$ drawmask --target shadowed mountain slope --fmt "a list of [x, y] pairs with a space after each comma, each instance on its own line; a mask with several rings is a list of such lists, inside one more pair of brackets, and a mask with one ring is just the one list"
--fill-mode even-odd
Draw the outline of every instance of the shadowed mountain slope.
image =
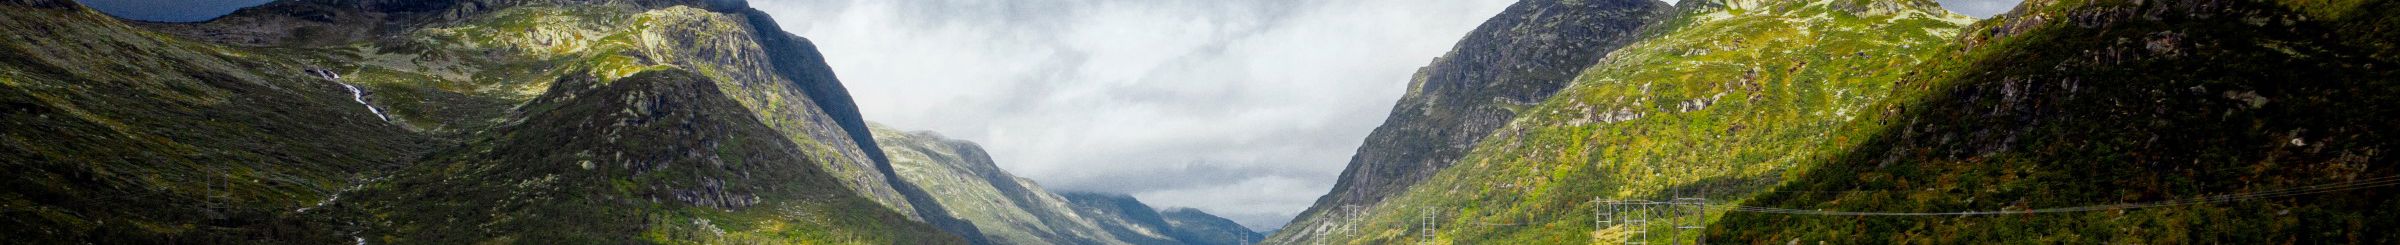
[[413, 242], [441, 243], [581, 241], [598, 243], [655, 242], [962, 243], [949, 233], [979, 239], [971, 226], [945, 216], [938, 205], [911, 205], [931, 198], [895, 179], [838, 82], [808, 41], [776, 29], [764, 15], [733, 1], [355, 1], [279, 1], [205, 23], [125, 23], [66, 1], [7, 1], [8, 52], [18, 54], [0, 65], [12, 136], [1, 153], [14, 173], [27, 173], [9, 191], [6, 224], [23, 237], [102, 243]]
[[[1908, 79], [1932, 95], [1909, 103], [1880, 130], [1858, 138], [1862, 143], [1789, 180], [1743, 205], [1808, 210], [1890, 212], [2020, 211], [2129, 204], [2182, 203], [2141, 209], [1986, 216], [1849, 217], [1731, 213], [1709, 229], [1711, 237], [1758, 242], [1873, 240], [1918, 243], [2013, 241], [2037, 243], [2317, 243], [2385, 244], [2400, 240], [2387, 231], [2400, 226], [2395, 188], [2366, 185], [2400, 176], [2384, 151], [2396, 146], [2393, 104], [2400, 103], [2400, 74], [2391, 37], [2400, 30], [2400, 4], [2375, 1], [2030, 1], [2011, 13], [1977, 24], [1932, 72]], [[1773, 227], [1732, 224], [1776, 223]], [[2259, 196], [2270, 193], [2306, 195]]]

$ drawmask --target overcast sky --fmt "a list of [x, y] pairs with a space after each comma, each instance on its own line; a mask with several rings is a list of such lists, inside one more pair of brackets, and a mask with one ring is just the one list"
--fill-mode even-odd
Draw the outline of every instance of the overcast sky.
[[[1193, 207], [1234, 220], [1255, 229], [1276, 229], [1328, 189], [1366, 134], [1382, 121], [1415, 70], [1449, 49], [1463, 34], [1513, 1], [1499, 0], [752, 0], [753, 6], [773, 14], [786, 29], [815, 40], [869, 119], [910, 130], [932, 130], [985, 145], [1003, 168], [1057, 190], [1127, 193], [1157, 207]], [[79, 0], [104, 11], [133, 19], [168, 21], [199, 21], [269, 0]], [[2017, 0], [1939, 0], [1952, 10], [1981, 18], [2009, 9]]]
[[1414, 70], [1445, 51], [1464, 33], [1505, 6], [1507, 1], [1416, 0], [1158, 0], [1140, 1], [1058, 0], [801, 0], [797, 1], [753, 1], [753, 6], [773, 14], [788, 30], [815, 40], [869, 119], [901, 128], [933, 131], [983, 144], [1003, 168], [1056, 190], [1127, 193], [1157, 207], [1194, 207], [1260, 229], [1278, 227], [1325, 192], [1366, 134], [1384, 118]]
[[[1232, 219], [1254, 229], [1276, 229], [1327, 191], [1368, 132], [1381, 123], [1416, 69], [1447, 50], [1468, 31], [1514, 1], [1490, 0], [1160, 0], [1138, 1], [1064, 0], [753, 0], [753, 6], [773, 14], [786, 29], [815, 40], [870, 120], [910, 130], [931, 130], [984, 145], [1004, 169], [1057, 190], [1127, 193], [1157, 207], [1192, 207]], [[2015, 1], [1943, 0], [1945, 6], [1962, 6], [1961, 12], [1980, 17], [2012, 7]]]

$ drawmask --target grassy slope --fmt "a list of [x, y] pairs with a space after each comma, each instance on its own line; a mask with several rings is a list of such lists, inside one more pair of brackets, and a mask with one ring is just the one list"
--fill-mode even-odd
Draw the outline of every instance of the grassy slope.
[[[1517, 2], [1483, 23], [1456, 44], [1453, 50], [1420, 69], [1410, 81], [1409, 90], [1393, 107], [1387, 119], [1371, 133], [1346, 166], [1332, 190], [1296, 217], [1286, 226], [1322, 229], [1336, 208], [1381, 201], [1454, 164], [1489, 133], [1500, 128], [1519, 113], [1515, 110], [1546, 99], [1571, 83], [1573, 78], [1608, 54], [1639, 39], [1642, 31], [1672, 16], [1672, 6], [1653, 0], [1529, 0]], [[1308, 229], [1297, 229], [1269, 238], [1274, 241], [1292, 241], [1310, 234]]]
[[661, 70], [606, 82], [588, 78], [570, 78], [553, 85], [548, 93], [526, 106], [524, 120], [498, 129], [463, 148], [447, 149], [358, 195], [378, 198], [355, 204], [358, 209], [391, 222], [368, 234], [386, 242], [451, 244], [477, 242], [605, 243], [619, 241], [722, 243], [786, 242], [877, 243], [918, 242], [939, 244], [945, 234], [882, 208], [841, 188], [839, 180], [816, 166], [798, 146], [782, 139], [715, 88], [710, 79], [680, 70]]
[[[2400, 102], [2392, 45], [2398, 4], [2354, 1], [2290, 1], [2279, 4], [2247, 1], [2153, 1], [2147, 6], [2121, 1], [2033, 1], [2015, 13], [1979, 24], [1958, 51], [1933, 68], [1950, 72], [1913, 76], [1937, 95], [1908, 103], [1908, 112], [1884, 129], [1776, 189], [1837, 192], [1783, 192], [1760, 196], [1747, 205], [1805, 209], [1905, 212], [2030, 209], [2163, 201], [2272, 190], [2400, 174], [2383, 154], [2394, 146], [2391, 104]], [[2328, 243], [2389, 244], [2400, 240], [2392, 234], [2400, 204], [2391, 187], [2262, 200], [2131, 210], [2007, 216], [1835, 217], [1735, 214], [1710, 227], [1712, 237], [1770, 242], [1805, 241], [1883, 241], [1921, 243], [2013, 241], [2035, 243]]]
[[[805, 186], [813, 188], [857, 188], [852, 196], [867, 196], [888, 208], [862, 208], [836, 195], [770, 205], [778, 209], [645, 206], [640, 209], [578, 213], [541, 205], [495, 214], [578, 215], [596, 217], [642, 211], [649, 222], [708, 218], [744, 237], [812, 241], [888, 241], [942, 243], [945, 235], [916, 228], [912, 211], [892, 221], [883, 210], [911, 210], [881, 178], [867, 158], [808, 94], [826, 89], [782, 80], [793, 75], [781, 61], [810, 58], [766, 55], [762, 47], [794, 47], [789, 43], [763, 44], [750, 17], [682, 7], [635, 9], [615, 5], [514, 7], [447, 22], [420, 23], [380, 39], [354, 40], [314, 35], [300, 46], [238, 48], [184, 40], [133, 28], [65, 2], [32, 1], [49, 9], [28, 8], [23, 1], [10, 2], [11, 51], [43, 60], [10, 60], [5, 68], [11, 117], [9, 158], [13, 172], [48, 178], [19, 178], [6, 210], [13, 230], [62, 241], [305, 241], [329, 243], [393, 215], [352, 208], [300, 209], [323, 205], [440, 211], [402, 214], [397, 220], [427, 221], [404, 215], [456, 215], [473, 211], [438, 207], [352, 205], [405, 202], [406, 195], [342, 195], [360, 180], [384, 180], [381, 167], [414, 160], [428, 148], [491, 148], [498, 139], [537, 140], [555, 145], [574, 144], [578, 137], [517, 139], [489, 134], [525, 115], [521, 107], [560, 80], [594, 80], [605, 83], [643, 72], [673, 69], [696, 71], [709, 82], [742, 109], [721, 113], [754, 115], [778, 136], [804, 153], [791, 162], [818, 164], [847, 183]], [[377, 240], [459, 241], [483, 238], [601, 235], [624, 230], [626, 223], [602, 223], [555, 231], [484, 233], [407, 233]], [[340, 86], [299, 72], [318, 67], [333, 69], [368, 91], [367, 100], [393, 113], [394, 123], [382, 123], [359, 107]], [[641, 225], [644, 241], [685, 240], [693, 227], [678, 223]], [[524, 176], [478, 176], [493, 183], [445, 183], [442, 188], [551, 180], [538, 169], [513, 169]], [[231, 177], [233, 196], [205, 199], [197, 183], [220, 174]], [[209, 219], [196, 205], [213, 199], [234, 204], [228, 219]], [[655, 176], [636, 189], [655, 191], [690, 187], [687, 180]], [[510, 201], [466, 194], [452, 204], [493, 204]], [[490, 160], [456, 156], [432, 162], [474, 162]], [[392, 193], [390, 184], [368, 185], [370, 193]], [[587, 195], [591, 193], [551, 191], [523, 195]], [[828, 74], [814, 74], [810, 84], [832, 83]], [[342, 13], [346, 21], [379, 14]], [[766, 41], [806, 42], [787, 35]], [[813, 212], [822, 218], [784, 219]], [[740, 227], [766, 223], [792, 227]], [[691, 179], [727, 177], [699, 173]], [[114, 67], [120, 69], [70, 69], [66, 67]], [[420, 232], [423, 227], [385, 227]], [[151, 25], [155, 28], [187, 28], [191, 26]], [[128, 139], [97, 137], [130, 134]], [[822, 221], [841, 225], [826, 230]]]
[[1930, 15], [1918, 8], [1859, 8], [1857, 2], [1844, 1], [1722, 8], [1688, 2], [1677, 5], [1686, 11], [1644, 41], [1617, 51], [1580, 77], [1577, 82], [1539, 105], [1523, 108], [1511, 126], [1495, 132], [1459, 163], [1397, 197], [1362, 209], [1321, 236], [1342, 243], [1417, 243], [1425, 216], [1435, 214], [1436, 243], [1573, 243], [1623, 239], [1624, 226], [1593, 233], [1592, 199], [1666, 199], [1697, 186], [1771, 182], [1786, 172], [1806, 167], [1800, 164], [1851, 143], [1844, 125], [1857, 120], [1869, 120], [1888, 107], [1887, 98], [1916, 96], [1891, 92], [1911, 67], [1930, 61], [1926, 55], [1940, 51], [1938, 43], [1967, 20], [1937, 9]]
[[0, 165], [9, 176], [0, 204], [0, 236], [22, 243], [94, 242], [99, 243], [210, 243], [235, 241], [334, 242], [329, 230], [339, 229], [326, 217], [299, 211], [334, 195], [367, 172], [406, 161], [425, 148], [423, 138], [376, 119], [337, 84], [302, 73], [307, 64], [266, 52], [185, 41], [138, 29], [65, 1], [13, 1], [0, 4], [0, 30], [6, 30], [0, 57], [0, 106]]
[[[815, 198], [763, 212], [753, 208], [725, 207], [721, 209], [747, 211], [730, 213], [703, 208], [668, 208], [679, 213], [644, 219], [655, 221], [688, 218], [721, 222], [764, 222], [777, 227], [755, 231], [754, 238], [785, 238], [942, 243], [947, 235], [915, 230], [911, 223], [919, 213], [886, 181], [874, 162], [815, 101], [771, 61], [777, 57], [767, 54], [757, 29], [744, 16], [686, 7], [638, 9], [614, 5], [588, 6], [529, 5], [512, 7], [462, 20], [456, 24], [436, 25], [409, 32], [409, 38], [380, 40], [373, 44], [354, 45], [360, 57], [400, 59], [362, 61], [360, 70], [389, 69], [396, 81], [427, 82], [412, 78], [433, 77], [435, 83], [447, 82], [455, 86], [415, 86], [385, 83], [397, 90], [437, 88], [446, 93], [521, 103], [535, 90], [557, 85], [543, 82], [589, 76], [606, 82], [650, 70], [682, 69], [717, 82], [708, 83], [743, 110], [725, 113], [747, 113], [773, 131], [753, 132], [745, 135], [778, 135], [804, 153], [797, 159], [830, 173], [837, 185], [809, 185], [813, 188], [847, 188], [886, 208], [877, 209], [846, 206], [839, 198]], [[784, 227], [781, 220], [835, 214], [837, 219], [802, 220], [813, 222], [833, 222], [846, 228], [822, 232], [774, 232], [825, 228], [808, 226]], [[642, 239], [685, 240], [688, 236], [672, 235], [662, 238], [657, 232], [690, 232], [680, 223], [653, 223]], [[519, 182], [543, 180], [539, 174], [486, 176], [492, 181]], [[899, 210], [906, 220], [873, 218], [887, 210]], [[462, 121], [498, 124], [514, 117], [474, 118]], [[713, 175], [683, 176], [670, 175], [656, 178], [721, 178]], [[386, 74], [363, 74], [361, 80], [377, 79]], [[641, 181], [642, 188], [664, 188]], [[465, 202], [489, 202], [493, 199], [472, 199]], [[888, 233], [876, 233], [877, 228], [891, 228]], [[510, 115], [524, 113], [521, 105]], [[474, 123], [455, 127], [473, 129]], [[533, 211], [552, 208], [536, 206]]]
[[[263, 48], [283, 56], [320, 64], [369, 89], [373, 102], [389, 107], [396, 119], [412, 130], [453, 140], [489, 129], [508, 119], [516, 106], [541, 93], [552, 81], [571, 76], [593, 76], [607, 81], [638, 72], [669, 67], [686, 69], [720, 81], [720, 89], [809, 153], [810, 158], [849, 182], [845, 186], [916, 219], [915, 207], [888, 180], [877, 153], [868, 153], [872, 142], [855, 139], [837, 112], [852, 112], [838, 84], [816, 58], [806, 41], [753, 21], [764, 14], [753, 12], [725, 12], [655, 3], [648, 7], [636, 5], [566, 5], [532, 2], [452, 17], [428, 17], [400, 14], [356, 21], [418, 21], [426, 23], [388, 27], [390, 33], [356, 40], [315, 40], [299, 42], [336, 44]], [[283, 19], [284, 9], [331, 12], [336, 16], [379, 16], [314, 5], [311, 1], [271, 4], [275, 11], [248, 12], [199, 26], [165, 26], [168, 30], [182, 32], [216, 29], [248, 30], [267, 27], [212, 26], [260, 22], [251, 19]], [[345, 25], [300, 23], [301, 29]]]

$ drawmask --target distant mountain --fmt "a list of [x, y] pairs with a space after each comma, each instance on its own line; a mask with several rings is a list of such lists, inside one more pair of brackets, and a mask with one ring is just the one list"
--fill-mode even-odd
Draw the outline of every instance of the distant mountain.
[[1210, 214], [1197, 209], [1187, 208], [1172, 208], [1160, 213], [1169, 225], [1170, 235], [1188, 244], [1229, 245], [1240, 245], [1251, 244], [1261, 241], [1265, 238], [1264, 234], [1251, 230], [1231, 220]]
[[972, 227], [949, 217], [922, 192], [896, 178], [841, 86], [808, 41], [781, 31], [769, 18], [737, 1], [625, 0], [280, 1], [200, 24], [124, 23], [67, 1], [3, 1], [8, 59], [0, 59], [0, 104], [8, 105], [0, 157], [11, 170], [0, 234], [30, 243], [628, 243], [643, 242], [966, 243], [952, 233], [980, 239]]
[[1449, 53], [1420, 69], [1386, 121], [1371, 133], [1343, 171], [1333, 190], [1297, 217], [1271, 240], [1281, 242], [1299, 241], [1334, 228], [1327, 223], [1353, 214], [1342, 208], [1377, 203], [1454, 164], [1495, 129], [1499, 129], [1531, 105], [1544, 101], [1610, 52], [1638, 40], [1643, 30], [1665, 19], [1670, 10], [1667, 4], [1651, 0], [1531, 0], [1518, 2], [1476, 28]]
[[[2396, 227], [2391, 179], [2400, 175], [2372, 156], [2395, 142], [2380, 132], [2399, 127], [2389, 120], [2395, 82], [2393, 37], [2400, 5], [2367, 1], [2029, 1], [2014, 12], [1979, 22], [1942, 10], [1930, 0], [1779, 1], [1695, 0], [1676, 4], [1677, 13], [1629, 46], [1613, 51], [1554, 95], [1516, 115], [1453, 164], [1378, 202], [1348, 204], [1339, 220], [1281, 230], [1270, 243], [1402, 244], [1407, 243], [1548, 244], [1694, 241], [1745, 243], [1852, 243], [1864, 241], [1919, 243], [2104, 243], [2307, 242], [2387, 243], [2400, 239], [2380, 231]], [[1672, 209], [1601, 205], [1605, 201], [1668, 201], [1680, 198], [1706, 198], [1709, 210], [1671, 215]], [[1644, 224], [1594, 219], [1611, 215], [1652, 221]]]
[[930, 131], [909, 132], [873, 125], [874, 135], [891, 159], [901, 178], [932, 193], [939, 205], [947, 207], [951, 215], [973, 224], [991, 243], [1002, 244], [1249, 244], [1242, 241], [1256, 241], [1261, 236], [1223, 218], [1195, 210], [1179, 209], [1163, 215], [1129, 196], [1085, 193], [1054, 193], [1029, 180], [1012, 175], [1000, 169], [981, 147], [971, 142], [946, 138]]
[[1101, 224], [1104, 229], [1128, 244], [1180, 244], [1173, 236], [1173, 226], [1153, 208], [1128, 195], [1118, 194], [1072, 192], [1060, 193], [1069, 202], [1069, 205], [1087, 218]]

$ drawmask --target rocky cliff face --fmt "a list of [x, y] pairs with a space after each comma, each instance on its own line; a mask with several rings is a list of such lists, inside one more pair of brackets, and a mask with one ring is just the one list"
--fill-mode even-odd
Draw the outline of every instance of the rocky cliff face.
[[[927, 221], [958, 234], [975, 234], [934, 205], [912, 205], [931, 198], [895, 179], [842, 88], [807, 40], [779, 31], [763, 14], [740, 8], [739, 1], [284, 1], [205, 23], [123, 23], [64, 1], [7, 1], [12, 58], [4, 64], [12, 130], [65, 129], [13, 132], [6, 156], [19, 172], [51, 177], [21, 179], [8, 212], [13, 231], [65, 241], [182, 242], [332, 242], [354, 240], [473, 242], [588, 237], [594, 242], [675, 241], [955, 242], [913, 220]], [[440, 204], [415, 205], [409, 199], [438, 200]]]
[[[1543, 101], [1571, 82], [1580, 72], [1613, 51], [1638, 39], [1643, 28], [1667, 19], [1669, 6], [1653, 0], [1599, 0], [1575, 1], [1531, 0], [1518, 2], [1475, 29], [1450, 52], [1419, 71], [1385, 123], [1372, 132], [1345, 169], [1333, 190], [1285, 227], [1284, 231], [1310, 230], [1343, 213], [1334, 212], [1340, 207], [1376, 203], [1451, 165], [1493, 131], [1504, 125], [1528, 106]], [[1280, 233], [1275, 240], [1292, 241], [1291, 235], [1308, 233]]]
[[[2391, 103], [2392, 49], [2395, 4], [2376, 2], [2198, 1], [2029, 1], [2014, 12], [1967, 26], [1968, 19], [1929, 8], [1921, 1], [1689, 1], [1649, 38], [1613, 53], [1556, 95], [1519, 115], [1450, 167], [1383, 202], [1356, 206], [1359, 213], [1331, 226], [1286, 228], [1283, 233], [1311, 233], [1339, 243], [1585, 243], [1690, 241], [1705, 236], [1712, 242], [1773, 243], [1896, 241], [1911, 243], [2148, 243], [2322, 241], [2385, 243], [2396, 239], [2379, 231], [2394, 227], [2391, 172], [2375, 155], [2394, 141], [2383, 136], [2393, 110], [2369, 105]], [[1651, 209], [1647, 226], [1593, 219], [1603, 200], [1659, 201], [1696, 196], [1712, 201], [1712, 209], [1686, 217], [1707, 221], [1704, 232], [1681, 232]], [[1959, 215], [1955, 212], [1996, 212], [2010, 215]]]
[[628, 241], [691, 241], [703, 243], [751, 243], [843, 237], [882, 242], [943, 240], [940, 231], [890, 211], [841, 187], [841, 180], [820, 169], [798, 145], [783, 139], [724, 93], [710, 79], [685, 70], [647, 71], [608, 82], [586, 77], [569, 77], [555, 83], [546, 94], [526, 104], [523, 118], [459, 148], [445, 149], [353, 194], [359, 201], [334, 203], [323, 212], [356, 212], [385, 219], [387, 223], [362, 231], [361, 237], [385, 237], [384, 242], [409, 243], [541, 242], [546, 243], [604, 243]]
[[[1271, 244], [1464, 242], [1508, 244], [1542, 244], [1622, 241], [1633, 227], [1594, 229], [1594, 199], [1662, 200], [1699, 195], [1699, 186], [1771, 184], [1782, 172], [1796, 168], [1796, 159], [1806, 159], [1842, 141], [1841, 125], [1880, 113], [1882, 100], [1911, 95], [1888, 92], [1908, 69], [1931, 60], [1921, 55], [1934, 52], [1969, 19], [1945, 12], [1851, 8], [1845, 1], [1787, 2], [1728, 1], [1678, 4], [1674, 15], [1648, 30], [1640, 41], [1613, 51], [1564, 85], [1556, 94], [1522, 107], [1453, 164], [1380, 201], [1353, 205], [1324, 222], [1285, 227]], [[1709, 195], [1738, 200], [1721, 189]], [[1670, 239], [1661, 229], [1655, 243]]]

